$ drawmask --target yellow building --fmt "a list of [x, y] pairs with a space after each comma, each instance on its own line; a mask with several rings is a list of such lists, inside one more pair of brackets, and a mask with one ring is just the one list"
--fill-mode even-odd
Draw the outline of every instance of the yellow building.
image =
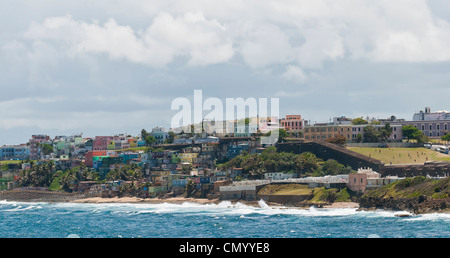
[[179, 153], [178, 157], [180, 158], [181, 163], [188, 163], [193, 164], [195, 159], [197, 158], [199, 153], [191, 153], [187, 152], [185, 153]]
[[317, 125], [313, 126], [308, 126], [304, 128], [303, 137], [304, 141], [324, 141], [328, 139], [336, 137], [336, 136], [341, 135], [345, 137], [347, 141], [351, 141], [352, 139], [352, 126], [350, 125]]
[[134, 138], [130, 139], [128, 139], [129, 146], [130, 148], [134, 148], [137, 147], [137, 140]]

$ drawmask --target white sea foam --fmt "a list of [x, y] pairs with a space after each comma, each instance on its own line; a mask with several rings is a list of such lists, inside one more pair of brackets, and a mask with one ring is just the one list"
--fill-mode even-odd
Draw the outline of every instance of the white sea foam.
[[450, 214], [448, 213], [432, 213], [428, 214], [422, 214], [406, 218], [404, 219], [410, 221], [429, 220], [435, 221], [438, 220], [443, 221], [450, 222]]
[[[29, 210], [46, 208], [48, 207], [91, 212], [93, 214], [105, 212], [110, 212], [113, 214], [120, 214], [120, 213], [133, 215], [138, 214], [153, 213], [157, 214], [176, 213], [191, 214], [195, 215], [200, 214], [211, 215], [214, 219], [229, 215], [244, 216], [241, 218], [252, 218], [245, 215], [254, 214], [270, 216], [279, 215], [312, 216], [350, 216], [354, 215], [368, 217], [394, 217], [399, 213], [404, 214], [405, 212], [397, 212], [384, 210], [368, 211], [359, 211], [355, 208], [318, 208], [313, 206], [308, 209], [278, 206], [274, 207], [268, 205], [262, 200], [258, 201], [258, 206], [251, 206], [240, 202], [234, 203], [230, 201], [224, 201], [217, 203], [202, 204], [190, 202], [185, 202], [181, 204], [167, 203], [151, 204], [137, 203], [52, 203], [19, 202], [0, 200], [0, 207], [6, 208], [1, 211], [16, 212], [20, 212]], [[433, 214], [415, 215], [408, 217], [398, 219], [409, 220], [437, 220], [450, 221], [450, 214], [446, 213], [431, 213]]]

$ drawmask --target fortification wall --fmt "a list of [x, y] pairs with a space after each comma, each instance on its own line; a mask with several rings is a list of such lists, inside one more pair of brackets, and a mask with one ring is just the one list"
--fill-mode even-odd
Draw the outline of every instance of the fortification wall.
[[382, 177], [389, 176], [409, 177], [420, 176], [426, 176], [428, 175], [434, 177], [445, 177], [450, 176], [450, 162], [441, 162], [443, 163], [437, 162], [432, 162], [423, 164], [399, 165], [385, 165], [381, 172]]
[[319, 142], [307, 142], [298, 141], [292, 142], [280, 143], [276, 145], [277, 151], [282, 152], [292, 152], [298, 154], [305, 152], [310, 152], [314, 154], [318, 157], [324, 160], [330, 159], [334, 159], [343, 165], [352, 167], [352, 169], [357, 170], [358, 168], [365, 167], [371, 168], [375, 171], [381, 171], [384, 164], [380, 161], [352, 151], [340, 146], [323, 141]]
[[325, 160], [330, 159], [334, 159], [343, 165], [352, 167], [355, 171], [359, 168], [371, 168], [375, 171], [380, 173], [382, 177], [391, 176], [407, 177], [422, 176], [443, 177], [450, 176], [450, 162], [429, 162], [424, 164], [404, 165], [386, 165], [380, 161], [352, 151], [340, 146], [323, 141], [319, 142], [308, 142], [297, 141], [293, 142], [280, 143], [276, 145], [278, 152], [290, 152], [298, 154], [305, 152], [310, 152], [314, 154], [318, 157]]

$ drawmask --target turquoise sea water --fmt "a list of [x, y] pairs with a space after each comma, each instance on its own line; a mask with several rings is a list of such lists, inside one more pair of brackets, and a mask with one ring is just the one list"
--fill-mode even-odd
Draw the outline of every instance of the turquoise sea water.
[[194, 203], [174, 204], [88, 204], [66, 203], [33, 203], [0, 201], [0, 238], [63, 238], [70, 237], [93, 238], [365, 238], [369, 237], [394, 238], [431, 238], [450, 237], [450, 214], [430, 214], [407, 217], [395, 217], [396, 212], [388, 211], [358, 211], [354, 209], [297, 209], [268, 207], [264, 202], [260, 202], [260, 207], [253, 207], [238, 203], [223, 202], [218, 204], [198, 204]]

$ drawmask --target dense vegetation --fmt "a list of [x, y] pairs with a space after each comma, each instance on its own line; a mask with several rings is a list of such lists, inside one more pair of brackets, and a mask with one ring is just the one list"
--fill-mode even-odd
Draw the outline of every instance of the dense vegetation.
[[325, 161], [318, 158], [313, 154], [308, 152], [300, 154], [281, 152], [276, 152], [276, 147], [271, 147], [259, 154], [249, 154], [245, 152], [229, 161], [218, 166], [219, 170], [224, 170], [234, 168], [242, 168], [244, 175], [261, 178], [265, 172], [279, 172], [296, 173], [303, 176], [321, 176], [328, 175], [347, 174], [351, 172], [351, 168], [343, 165], [332, 159]]
[[72, 168], [64, 171], [57, 169], [53, 161], [49, 161], [41, 164], [35, 165], [32, 163], [31, 169], [22, 171], [19, 185], [23, 187], [47, 187], [51, 190], [60, 190], [69, 191], [73, 185], [81, 181], [96, 181], [100, 183], [103, 181], [115, 180], [136, 181], [144, 177], [140, 168], [135, 165], [125, 165], [120, 168], [114, 168], [106, 175], [104, 180], [103, 180], [100, 178], [99, 173], [83, 165]]
[[438, 180], [434, 180], [423, 176], [417, 176], [419, 177], [408, 178], [394, 182], [390, 184], [377, 189], [366, 192], [364, 196], [371, 197], [376, 197], [391, 198], [389, 197], [408, 198], [415, 197], [423, 195], [431, 197], [437, 199], [449, 198], [450, 194], [450, 177]]

